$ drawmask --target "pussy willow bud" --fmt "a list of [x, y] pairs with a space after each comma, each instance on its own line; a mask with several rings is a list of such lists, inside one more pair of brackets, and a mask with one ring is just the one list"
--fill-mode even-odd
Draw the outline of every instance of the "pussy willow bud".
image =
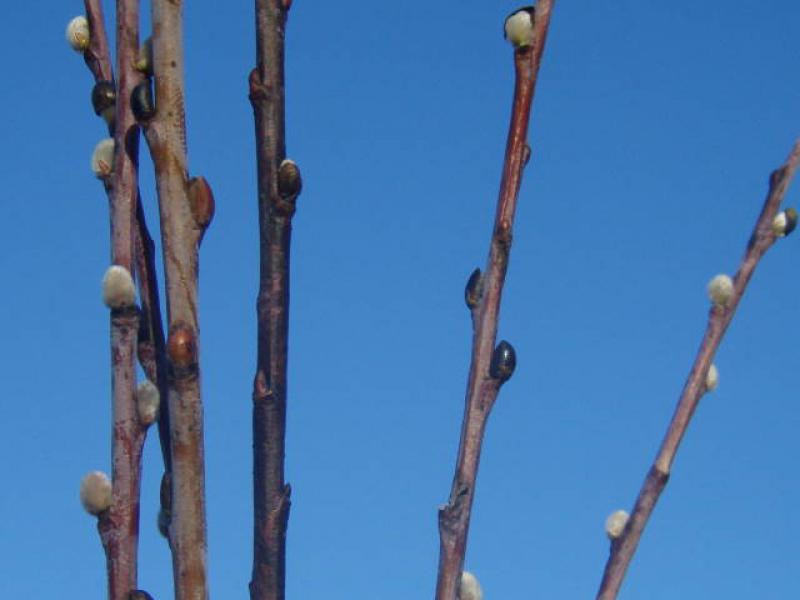
[[108, 509], [112, 503], [112, 484], [106, 474], [100, 471], [93, 471], [84, 476], [80, 485], [80, 501], [84, 508], [88, 513], [96, 516]]
[[733, 295], [734, 290], [732, 278], [725, 274], [719, 274], [713, 278], [709, 283], [707, 289], [709, 297], [714, 304], [718, 306], [726, 306]]
[[792, 207], [778, 213], [773, 221], [772, 228], [775, 235], [782, 237], [788, 235], [796, 228], [798, 220], [798, 214], [796, 209]]
[[519, 9], [508, 16], [505, 21], [504, 26], [504, 36], [515, 48], [519, 48], [532, 45], [534, 37], [535, 6], [528, 6]]
[[490, 369], [490, 374], [494, 379], [498, 379], [501, 385], [508, 380], [514, 372], [516, 365], [516, 354], [512, 345], [508, 342], [504, 340], [498, 344], [493, 353]]
[[136, 393], [136, 405], [140, 423], [145, 427], [151, 425], [158, 419], [160, 400], [160, 396], [159, 391], [155, 384], [149, 380], [144, 380], [137, 386]]
[[480, 302], [483, 292], [483, 277], [480, 269], [476, 268], [471, 274], [465, 287], [464, 295], [465, 297], [465, 303], [470, 310], [474, 309]]
[[88, 21], [85, 16], [81, 15], [73, 18], [67, 25], [65, 35], [67, 42], [74, 51], [78, 52], [83, 52], [90, 46], [90, 30]]
[[473, 574], [463, 570], [459, 588], [459, 600], [482, 600], [483, 596], [482, 589], [478, 580]]
[[153, 600], [153, 598], [150, 594], [145, 591], [141, 590], [131, 590], [128, 596], [128, 600]]
[[629, 514], [623, 510], [617, 510], [606, 519], [605, 526], [605, 530], [608, 537], [611, 541], [618, 539], [622, 534], [626, 526], [629, 519]]
[[140, 47], [138, 52], [137, 59], [134, 65], [134, 68], [148, 77], [153, 75], [153, 54], [152, 37], [148, 37]]
[[711, 364], [707, 372], [705, 382], [705, 386], [707, 391], [714, 391], [718, 387], [719, 379], [719, 373], [717, 367], [713, 364]]
[[115, 150], [115, 144], [113, 138], [105, 138], [96, 145], [93, 151], [91, 159], [91, 168], [96, 177], [103, 179], [112, 174]]
[[113, 265], [107, 269], [103, 278], [102, 285], [102, 293], [103, 301], [109, 309], [121, 309], [131, 307], [135, 305], [136, 297], [136, 292], [135, 285], [129, 271], [124, 267], [117, 265]]

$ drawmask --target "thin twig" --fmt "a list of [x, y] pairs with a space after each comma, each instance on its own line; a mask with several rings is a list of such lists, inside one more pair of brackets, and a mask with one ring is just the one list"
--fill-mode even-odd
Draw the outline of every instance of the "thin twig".
[[[112, 464], [113, 497], [110, 509], [99, 517], [98, 525], [107, 560], [109, 595], [110, 600], [127, 600], [129, 592], [136, 587], [137, 579], [141, 460], [146, 428], [139, 422], [135, 399], [135, 352], [139, 313], [134, 306], [111, 311], [112, 392], [113, 397]], [[111, 253], [112, 263], [124, 267], [132, 277], [134, 270], [133, 258], [135, 213], [138, 195], [138, 129], [132, 115], [129, 102], [130, 92], [137, 82], [138, 76], [131, 66], [138, 49], [138, 0], [117, 0], [117, 72], [119, 77], [114, 122], [115, 144], [116, 148], [110, 186]], [[100, 76], [111, 76], [106, 58], [107, 43], [97, 31], [103, 31], [102, 22], [93, 16], [96, 49], [91, 52], [94, 60], [86, 62]]]
[[513, 222], [522, 173], [530, 150], [527, 144], [527, 133], [535, 87], [553, 6], [553, 0], [541, 0], [536, 6], [533, 44], [516, 49], [514, 55], [516, 78], [513, 105], [500, 190], [488, 261], [480, 283], [481, 294], [471, 305], [473, 324], [472, 353], [458, 455], [449, 502], [439, 510], [440, 555], [436, 593], [436, 600], [456, 600], [464, 562], [470, 517], [485, 426], [502, 382], [489, 373], [495, 346], [501, 294], [505, 278], [512, 239]]
[[[168, 398], [167, 369], [165, 354], [165, 343], [156, 272], [155, 257], [155, 246], [147, 226], [140, 196], [137, 203], [135, 247], [135, 258], [141, 306], [137, 351], [139, 361], [148, 379], [158, 387], [161, 398]], [[166, 474], [171, 471], [171, 459], [169, 443], [169, 412], [165, 402], [159, 412], [158, 424], [160, 444]]]
[[89, 69], [96, 81], [113, 81], [113, 73], [110, 59], [110, 55], [102, 8], [101, 0], [85, 0], [84, 4], [86, 15], [90, 29], [90, 45], [84, 52], [84, 59]]
[[613, 541], [601, 584], [597, 596], [597, 600], [615, 600], [630, 562], [635, 552], [644, 529], [657, 502], [668, 481], [677, 450], [698, 404], [706, 390], [705, 383], [707, 373], [721, 341], [732, 319], [752, 275], [761, 258], [777, 239], [772, 224], [800, 161], [800, 139], [795, 144], [785, 163], [770, 175], [768, 194], [749, 241], [738, 271], [733, 279], [733, 293], [726, 305], [714, 305], [710, 311], [707, 327], [697, 355], [689, 374], [658, 454], [645, 479], [628, 522], [620, 537]]
[[208, 597], [203, 422], [199, 361], [199, 329], [197, 296], [198, 252], [201, 238], [211, 218], [199, 219], [190, 197], [187, 165], [183, 69], [182, 1], [178, 0], [154, 0], [152, 6], [154, 74], [155, 82], [155, 115], [142, 124], [154, 165], [159, 204], [169, 326], [167, 342], [168, 398], [171, 454], [169, 539], [172, 556], [176, 600], [204, 600]]
[[285, 547], [291, 488], [284, 480], [284, 454], [287, 392], [287, 357], [289, 302], [289, 264], [292, 218], [300, 188], [299, 172], [293, 163], [285, 163], [284, 30], [291, 0], [256, 0], [257, 65], [249, 76], [249, 96], [254, 112], [256, 134], [260, 236], [260, 282], [257, 303], [258, 327], [258, 351], [253, 393], [254, 509], [254, 554], [250, 593], [252, 600], [283, 600], [285, 592]]

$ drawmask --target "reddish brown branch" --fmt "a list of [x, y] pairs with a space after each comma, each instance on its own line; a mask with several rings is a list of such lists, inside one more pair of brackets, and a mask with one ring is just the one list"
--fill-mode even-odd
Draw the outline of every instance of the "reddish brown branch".
[[109, 47], [105, 27], [101, 0], [84, 0], [85, 10], [90, 29], [90, 47], [84, 51], [84, 59], [95, 80], [113, 81], [113, 73], [111, 65]]
[[[135, 353], [138, 323], [138, 313], [134, 307], [111, 310], [112, 393], [113, 398], [112, 465], [113, 499], [111, 508], [102, 515], [98, 523], [107, 561], [109, 596], [110, 600], [127, 600], [130, 590], [135, 589], [137, 578], [141, 460], [146, 428], [139, 422], [135, 400]], [[124, 267], [132, 277], [134, 270], [133, 258], [135, 209], [138, 199], [138, 130], [133, 119], [127, 99], [137, 77], [130, 64], [138, 49], [138, 0], [117, 0], [117, 45], [119, 78], [115, 111], [115, 149], [114, 164], [109, 186], [110, 194], [111, 246], [112, 263]], [[86, 54], [94, 57], [87, 62], [97, 77], [111, 77], [107, 59], [107, 48], [99, 6], [87, 4], [94, 28], [91, 45]]]
[[706, 390], [705, 378], [720, 343], [732, 319], [749, 281], [758, 263], [777, 238], [773, 228], [773, 222], [800, 161], [800, 140], [798, 140], [783, 165], [772, 173], [769, 182], [769, 190], [738, 271], [733, 279], [733, 294], [725, 306], [715, 305], [711, 309], [705, 334], [657, 456], [645, 479], [626, 527], [621, 536], [613, 542], [597, 596], [597, 600], [612, 600], [616, 598], [631, 560], [635, 552], [644, 529], [655, 506], [668, 481], [677, 450], [700, 400]]
[[473, 343], [461, 435], [453, 483], [448, 503], [439, 510], [440, 555], [436, 594], [436, 600], [456, 600], [462, 571], [484, 430], [502, 381], [490, 374], [490, 366], [495, 348], [499, 308], [512, 239], [513, 222], [522, 173], [528, 154], [527, 135], [533, 97], [553, 5], [553, 0], [541, 0], [536, 7], [533, 44], [515, 50], [514, 58], [516, 78], [513, 105], [500, 190], [488, 261], [481, 282], [481, 295], [470, 303], [473, 319]]
[[285, 163], [284, 30], [290, 2], [283, 0], [256, 0], [257, 67], [251, 72], [249, 80], [249, 97], [254, 110], [257, 156], [259, 220], [260, 228], [260, 282], [257, 302], [258, 332], [257, 368], [253, 388], [254, 508], [254, 556], [250, 592], [252, 600], [283, 600], [285, 592], [285, 537], [290, 505], [290, 486], [284, 482], [284, 454], [287, 392], [287, 363], [291, 221], [300, 187], [299, 174], [294, 163]]
[[[139, 361], [148, 378], [156, 384], [162, 393], [162, 397], [166, 398], [166, 370], [164, 349], [165, 345], [157, 281], [154, 244], [147, 225], [141, 201], [141, 195], [137, 193], [137, 201], [134, 234], [134, 265], [141, 303], [139, 331], [137, 342], [137, 353]], [[84, 53], [85, 60], [94, 77], [96, 83], [100, 81], [114, 81], [114, 76], [110, 61], [109, 50], [105, 29], [101, 4], [98, 0], [85, 0], [85, 8], [91, 31], [90, 46]], [[169, 426], [168, 411], [165, 404], [159, 414], [159, 437], [166, 472], [170, 469], [169, 442]], [[111, 203], [114, 183], [112, 178], [104, 182]], [[115, 128], [110, 126], [109, 131], [113, 136]]]
[[199, 332], [197, 286], [199, 244], [208, 221], [199, 222], [193, 213], [189, 192], [184, 111], [182, 4], [181, 0], [154, 0], [152, 7], [155, 96], [155, 114], [142, 124], [154, 165], [159, 204], [169, 326], [166, 355], [168, 388], [167, 399], [169, 414], [171, 467], [169, 540], [172, 553], [176, 600], [205, 600], [208, 596], [206, 560], [207, 550], [205, 505], [203, 421], [199, 363]]

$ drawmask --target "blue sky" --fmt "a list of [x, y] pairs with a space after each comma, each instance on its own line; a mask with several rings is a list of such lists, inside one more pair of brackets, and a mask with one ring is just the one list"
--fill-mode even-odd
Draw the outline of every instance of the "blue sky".
[[[735, 270], [764, 197], [768, 173], [782, 162], [800, 131], [800, 6], [795, 2], [561, 2], [556, 6], [534, 106], [531, 160], [523, 182], [499, 334], [517, 347], [518, 371], [503, 389], [487, 429], [466, 567], [479, 575], [487, 600], [594, 597], [608, 550], [602, 523], [612, 510], [630, 507], [663, 434], [706, 324], [708, 278]], [[447, 499], [458, 440], [471, 329], [461, 293], [468, 274], [485, 261], [509, 113], [513, 75], [511, 51], [502, 38], [502, 21], [517, 3], [477, 1], [324, 3], [295, 0], [287, 30], [288, 150], [305, 174], [293, 235], [287, 476], [294, 489], [288, 541], [288, 597], [393, 600], [432, 597], [437, 559], [436, 507]], [[89, 172], [89, 155], [105, 131], [89, 106], [91, 79], [81, 60], [63, 42], [64, 25], [83, 8], [78, 1], [7, 6], [15, 22], [0, 40], [5, 62], [0, 173], [6, 226], [0, 239], [2, 406], [0, 425], [2, 596], [104, 598], [104, 562], [93, 519], [81, 512], [77, 483], [87, 470], [109, 468], [108, 317], [100, 301], [100, 281], [109, 257], [107, 207], [102, 188]], [[719, 390], [703, 400], [619, 598], [789, 598], [800, 591], [798, 440], [798, 239], [781, 241], [763, 260], [715, 361], [722, 375]], [[258, 271], [253, 124], [245, 80], [254, 63], [253, 8], [207, 2], [186, 4], [187, 124], [191, 173], [207, 177], [216, 192], [217, 214], [201, 250], [201, 347], [205, 403], [211, 587], [215, 598], [246, 598], [251, 563], [250, 398], [255, 352], [255, 297]], [[160, 461], [155, 437], [148, 440], [144, 473], [140, 585], [159, 598], [171, 597], [169, 554], [155, 527]], [[141, 181], [153, 229], [155, 208], [151, 169], [145, 166]], [[796, 184], [786, 204], [800, 204]]]

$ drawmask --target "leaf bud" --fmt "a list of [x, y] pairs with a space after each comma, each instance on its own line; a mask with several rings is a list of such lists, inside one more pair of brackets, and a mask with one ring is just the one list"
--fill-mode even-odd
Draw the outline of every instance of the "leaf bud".
[[464, 296], [467, 307], [471, 310], [475, 308], [479, 303], [483, 294], [483, 278], [480, 268], [476, 268], [471, 274], [465, 287]]
[[147, 78], [134, 87], [131, 93], [131, 109], [135, 119], [139, 122], [146, 122], [153, 118], [155, 114], [155, 107], [151, 79]]
[[102, 117], [107, 124], [111, 125], [115, 117], [116, 91], [114, 84], [110, 81], [102, 80], [96, 83], [92, 89], [91, 100], [93, 109], [96, 115]]
[[192, 214], [197, 225], [202, 229], [206, 229], [212, 220], [215, 213], [215, 202], [213, 193], [207, 180], [201, 176], [190, 178], [188, 185], [188, 197]]
[[167, 355], [173, 366], [179, 369], [189, 369], [196, 365], [196, 358], [197, 350], [196, 339], [194, 334], [190, 327], [182, 323], [176, 323], [171, 329], [168, 337], [167, 348]]
[[490, 374], [492, 378], [499, 380], [501, 385], [507, 381], [512, 375], [516, 366], [516, 354], [512, 345], [508, 342], [504, 340], [498, 344], [493, 353], [490, 368]]
[[289, 159], [285, 159], [281, 163], [278, 170], [278, 192], [282, 198], [289, 198], [296, 197], [300, 192], [302, 188], [302, 180], [299, 168], [295, 162]]

